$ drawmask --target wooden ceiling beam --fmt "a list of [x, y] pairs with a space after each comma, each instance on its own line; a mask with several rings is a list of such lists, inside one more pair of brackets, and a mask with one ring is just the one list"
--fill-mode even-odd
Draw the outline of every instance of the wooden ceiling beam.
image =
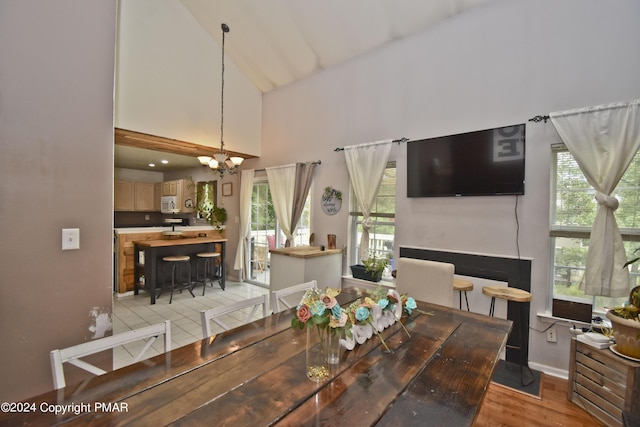
[[[212, 156], [218, 149], [218, 148], [157, 136], [118, 128], [114, 128], [114, 144], [157, 151], [194, 157], [201, 156]], [[229, 157], [238, 156], [245, 158], [256, 158], [256, 156], [246, 154], [233, 151], [227, 150]]]

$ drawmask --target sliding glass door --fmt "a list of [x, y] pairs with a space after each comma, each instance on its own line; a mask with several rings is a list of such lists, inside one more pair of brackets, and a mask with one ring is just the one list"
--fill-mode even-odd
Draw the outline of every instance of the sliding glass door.
[[[284, 247], [286, 239], [279, 226], [276, 216], [266, 176], [255, 178], [253, 187], [251, 205], [251, 231], [249, 255], [251, 261], [247, 282], [269, 287], [270, 257], [269, 249]], [[310, 195], [306, 201], [298, 226], [294, 239], [295, 246], [308, 245], [310, 236]]]

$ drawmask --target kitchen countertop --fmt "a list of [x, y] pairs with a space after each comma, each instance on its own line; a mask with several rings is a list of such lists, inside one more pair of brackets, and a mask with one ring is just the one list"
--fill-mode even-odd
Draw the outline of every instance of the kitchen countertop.
[[176, 246], [197, 244], [212, 243], [224, 243], [228, 240], [224, 238], [212, 237], [194, 237], [190, 238], [164, 239], [153, 240], [137, 241], [132, 242], [136, 245], [141, 248], [152, 248], [161, 247]]
[[341, 253], [343, 249], [327, 249], [323, 251], [317, 246], [300, 246], [296, 247], [283, 248], [275, 249], [271, 249], [269, 253], [282, 255], [299, 258], [309, 258], [334, 254]]
[[[150, 233], [159, 232], [172, 231], [172, 228], [169, 224], [168, 226], [146, 227], [117, 228], [113, 230], [118, 234]], [[217, 230], [217, 228], [212, 226], [175, 226], [175, 231], [206, 231]], [[219, 228], [225, 229], [224, 225]]]

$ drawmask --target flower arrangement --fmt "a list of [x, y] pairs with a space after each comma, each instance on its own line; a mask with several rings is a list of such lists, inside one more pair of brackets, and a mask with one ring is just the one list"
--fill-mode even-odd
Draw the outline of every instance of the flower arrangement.
[[[388, 353], [389, 348], [380, 334], [384, 328], [399, 320], [404, 315], [410, 316], [417, 307], [416, 301], [406, 294], [400, 295], [395, 290], [387, 290], [380, 286], [370, 296], [357, 299], [344, 308], [340, 307], [335, 297], [341, 292], [337, 289], [327, 288], [323, 294], [318, 289], [312, 288], [307, 290], [297, 308], [296, 315], [291, 322], [291, 327], [301, 329], [316, 326], [321, 337], [325, 333], [343, 335], [346, 341], [352, 344], [344, 346], [351, 350], [356, 341], [360, 343], [371, 337], [371, 333], [375, 333]], [[409, 337], [411, 336], [405, 326], [399, 322]]]

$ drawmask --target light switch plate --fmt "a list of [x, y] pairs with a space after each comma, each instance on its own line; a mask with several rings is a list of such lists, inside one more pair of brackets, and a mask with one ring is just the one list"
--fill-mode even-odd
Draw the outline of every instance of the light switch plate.
[[72, 229], [62, 229], [62, 250], [76, 250], [80, 248], [79, 237], [79, 228], [74, 228]]

